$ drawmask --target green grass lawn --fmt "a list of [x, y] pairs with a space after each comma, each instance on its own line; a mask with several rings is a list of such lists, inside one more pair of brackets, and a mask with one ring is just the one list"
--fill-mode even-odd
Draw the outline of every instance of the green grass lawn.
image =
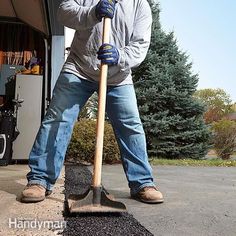
[[202, 160], [188, 159], [171, 159], [173, 160], [168, 159], [164, 159], [150, 158], [150, 163], [153, 165], [167, 165], [186, 166], [210, 166], [229, 167], [236, 167], [236, 160], [231, 160], [213, 159]]

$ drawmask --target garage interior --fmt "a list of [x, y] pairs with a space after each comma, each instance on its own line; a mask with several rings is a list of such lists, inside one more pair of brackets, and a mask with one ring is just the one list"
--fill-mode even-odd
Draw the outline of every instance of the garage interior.
[[5, 165], [22, 160], [27, 160], [37, 132], [50, 100], [53, 88], [64, 61], [65, 44], [64, 39], [64, 27], [57, 22], [56, 13], [60, 1], [46, 0], [1, 0], [0, 7], [0, 165]]

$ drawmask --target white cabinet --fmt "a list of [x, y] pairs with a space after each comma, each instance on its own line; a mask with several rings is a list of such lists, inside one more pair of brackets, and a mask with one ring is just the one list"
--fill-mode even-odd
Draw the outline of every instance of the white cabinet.
[[43, 76], [39, 75], [22, 75], [20, 74], [16, 76], [15, 99], [23, 99], [24, 101], [18, 109], [17, 120], [17, 127], [20, 133], [16, 140], [13, 143], [13, 159], [17, 160], [18, 159], [28, 159], [29, 155], [39, 128], [40, 127], [42, 111], [42, 94], [43, 80]]

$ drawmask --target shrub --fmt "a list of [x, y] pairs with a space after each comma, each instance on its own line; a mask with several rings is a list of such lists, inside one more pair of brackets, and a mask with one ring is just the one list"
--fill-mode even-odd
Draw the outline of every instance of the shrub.
[[212, 126], [214, 134], [214, 145], [217, 155], [223, 159], [229, 159], [230, 157], [236, 149], [236, 122], [224, 119], [220, 120], [220, 121], [213, 123], [213, 126]]
[[[93, 163], [94, 159], [96, 140], [96, 121], [89, 119], [82, 119], [75, 124], [71, 140], [67, 150], [66, 159], [71, 160], [82, 163], [86, 162]], [[119, 149], [113, 132], [112, 126], [106, 121], [105, 124], [104, 138], [103, 153], [103, 162], [111, 164], [112, 163], [116, 163], [120, 161]]]

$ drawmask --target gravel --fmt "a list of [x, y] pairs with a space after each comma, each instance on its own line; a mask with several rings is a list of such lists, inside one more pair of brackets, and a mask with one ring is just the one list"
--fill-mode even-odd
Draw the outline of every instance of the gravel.
[[81, 194], [85, 192], [90, 187], [92, 178], [91, 173], [85, 166], [73, 165], [66, 165], [65, 170], [65, 204], [64, 217], [67, 222], [67, 226], [63, 232], [63, 236], [81, 235], [88, 236], [101, 235], [99, 236], [108, 235], [122, 236], [125, 235], [145, 235], [149, 236], [154, 234], [151, 233], [136, 220], [131, 214], [127, 213], [119, 213], [113, 214], [109, 213], [105, 214], [104, 213], [76, 215], [70, 215], [67, 209], [67, 203], [66, 199], [68, 198], [69, 194]]

